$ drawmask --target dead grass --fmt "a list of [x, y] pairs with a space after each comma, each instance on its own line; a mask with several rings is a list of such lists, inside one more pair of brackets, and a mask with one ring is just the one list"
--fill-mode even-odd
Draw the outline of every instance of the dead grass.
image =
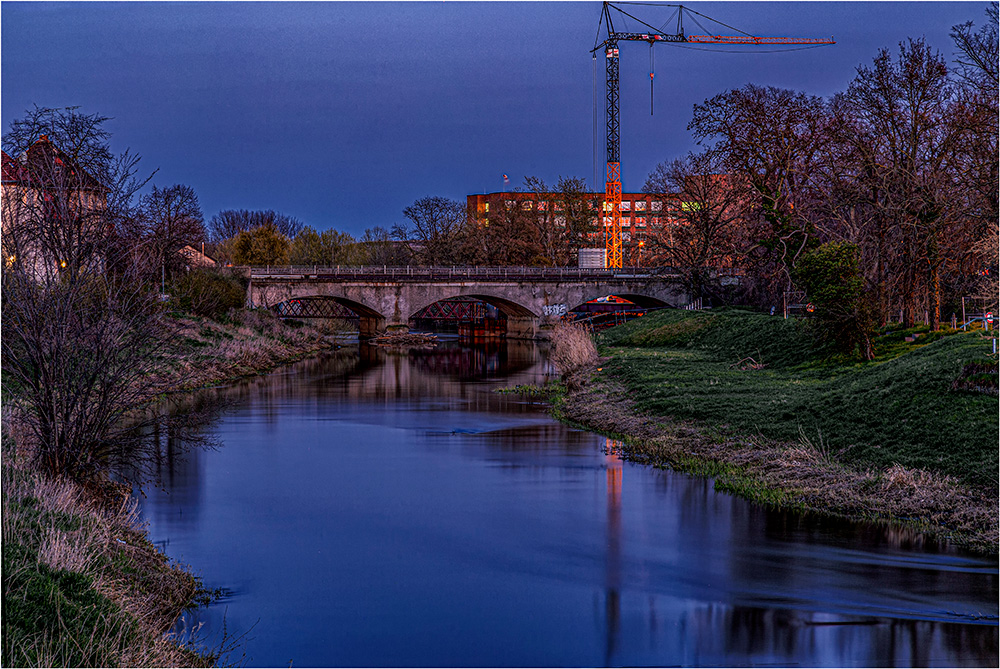
[[896, 532], [912, 543], [921, 541], [921, 535], [950, 540], [978, 551], [995, 554], [998, 548], [998, 499], [949, 476], [896, 465], [883, 470], [850, 468], [838, 462], [825, 446], [821, 434], [809, 435], [802, 431], [799, 443], [784, 443], [764, 438], [729, 435], [724, 427], [717, 432], [695, 422], [679, 422], [666, 417], [639, 414], [623, 386], [592, 378], [592, 373], [579, 372], [559, 410], [566, 419], [624, 440], [623, 455], [634, 461], [717, 477], [715, 486], [764, 503], [861, 520], [894, 523]]
[[260, 310], [249, 311], [239, 310], [231, 313], [227, 322], [222, 323], [199, 317], [182, 317], [177, 319], [179, 346], [169, 354], [171, 361], [171, 376], [162, 382], [174, 390], [184, 390], [245, 376], [263, 373], [278, 365], [293, 361], [329, 347], [329, 341], [323, 332], [308, 325], [293, 328], [269, 312]]
[[[147, 540], [135, 500], [120, 488], [116, 499], [110, 499], [107, 487], [101, 496], [75, 482], [46, 477], [27, 467], [28, 459], [17, 456], [5, 448], [3, 468], [4, 614], [3, 664], [31, 666], [70, 666], [85, 661], [107, 666], [202, 666], [211, 661], [176, 643], [167, 633], [183, 609], [189, 606], [200, 590], [197, 582], [189, 573], [172, 564]], [[60, 614], [58, 602], [91, 601], [87, 618]], [[37, 599], [40, 591], [55, 604], [55, 611]], [[84, 580], [67, 580], [58, 574], [80, 574]]]
[[559, 322], [551, 333], [552, 347], [549, 358], [559, 371], [565, 377], [580, 369], [588, 367], [596, 363], [598, 359], [598, 355], [591, 332], [582, 325], [565, 322]]

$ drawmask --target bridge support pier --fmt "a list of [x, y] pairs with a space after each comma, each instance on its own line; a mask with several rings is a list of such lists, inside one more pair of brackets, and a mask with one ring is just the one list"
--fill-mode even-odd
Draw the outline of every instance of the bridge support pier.
[[383, 317], [371, 316], [373, 317], [362, 316], [359, 320], [359, 338], [371, 338], [377, 336], [386, 330], [386, 319]]
[[538, 334], [538, 319], [533, 317], [512, 317], [508, 315], [506, 327], [506, 337], [516, 339], [535, 339]]

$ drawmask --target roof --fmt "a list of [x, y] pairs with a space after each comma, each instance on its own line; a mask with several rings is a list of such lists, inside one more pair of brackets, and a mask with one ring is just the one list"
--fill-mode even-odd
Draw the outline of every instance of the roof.
[[46, 135], [42, 135], [16, 160], [4, 151], [2, 155], [2, 179], [4, 184], [15, 184], [37, 188], [46, 186], [45, 182], [53, 179], [56, 172], [63, 170], [78, 188], [88, 190], [104, 190], [100, 182], [79, 166], [75, 160], [61, 150]]

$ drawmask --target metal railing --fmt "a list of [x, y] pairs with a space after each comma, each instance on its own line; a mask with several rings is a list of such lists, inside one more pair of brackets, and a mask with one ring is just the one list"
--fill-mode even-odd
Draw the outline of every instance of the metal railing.
[[310, 280], [341, 280], [380, 279], [412, 281], [458, 279], [538, 281], [579, 280], [613, 280], [632, 279], [636, 280], [675, 279], [681, 276], [674, 268], [620, 268], [616, 269], [561, 267], [480, 267], [462, 266], [440, 267], [408, 266], [352, 266], [348, 267], [296, 266], [235, 267], [251, 278]]

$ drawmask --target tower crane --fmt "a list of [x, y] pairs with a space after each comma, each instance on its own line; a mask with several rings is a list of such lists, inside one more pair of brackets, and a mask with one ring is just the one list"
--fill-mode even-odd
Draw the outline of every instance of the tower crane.
[[[595, 46], [591, 54], [603, 50], [606, 60], [606, 185], [603, 218], [608, 268], [622, 268], [621, 193], [619, 103], [619, 42], [642, 41], [649, 43], [651, 49], [655, 43], [684, 43], [730, 45], [823, 45], [836, 44], [832, 38], [760, 37], [732, 28], [740, 35], [686, 35], [683, 26], [684, 11], [708, 18], [682, 5], [657, 5], [677, 8], [677, 33], [666, 33], [639, 19], [610, 2], [604, 2], [598, 32], [600, 39], [602, 24], [606, 27], [606, 39]], [[644, 28], [649, 28], [644, 32], [623, 32], [616, 30], [612, 17], [612, 10], [639, 23]], [[652, 88], [653, 74], [651, 70], [650, 79]]]

